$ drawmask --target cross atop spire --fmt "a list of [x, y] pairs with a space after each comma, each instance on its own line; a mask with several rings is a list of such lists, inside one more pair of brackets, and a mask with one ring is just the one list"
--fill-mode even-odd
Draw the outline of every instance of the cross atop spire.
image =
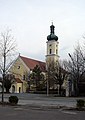
[[50, 34], [54, 34], [54, 30], [55, 26], [53, 25], [53, 21], [52, 24], [50, 27]]
[[52, 21], [52, 26], [53, 24], [53, 19]]

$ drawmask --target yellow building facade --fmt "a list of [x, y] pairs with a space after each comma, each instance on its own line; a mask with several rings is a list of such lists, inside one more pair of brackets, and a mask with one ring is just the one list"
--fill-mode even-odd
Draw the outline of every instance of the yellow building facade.
[[32, 71], [37, 64], [41, 69], [43, 72], [45, 69], [45, 63], [37, 60], [32, 59], [25, 57], [19, 55], [18, 57], [14, 62], [9, 71], [9, 73], [14, 75], [15, 77], [15, 81], [12, 85], [10, 91], [10, 92], [15, 93], [19, 93], [28, 92], [29, 90], [29, 86], [30, 88], [29, 84], [29, 80], [30, 82], [29, 76]]

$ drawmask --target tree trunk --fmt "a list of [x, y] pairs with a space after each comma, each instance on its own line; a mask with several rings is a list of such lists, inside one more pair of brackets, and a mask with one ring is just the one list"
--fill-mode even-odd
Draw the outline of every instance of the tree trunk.
[[6, 89], [6, 93], [9, 93], [9, 89], [7, 87]]
[[59, 86], [59, 95], [62, 96], [61, 91], [62, 93], [61, 88], [61, 83]]

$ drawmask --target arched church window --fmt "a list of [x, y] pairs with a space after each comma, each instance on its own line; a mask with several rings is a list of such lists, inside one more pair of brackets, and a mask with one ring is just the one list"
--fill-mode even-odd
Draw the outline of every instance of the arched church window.
[[20, 69], [20, 66], [16, 67], [19, 69]]
[[52, 53], [52, 49], [50, 49], [50, 55]]
[[56, 53], [57, 55], [58, 51], [56, 48]]

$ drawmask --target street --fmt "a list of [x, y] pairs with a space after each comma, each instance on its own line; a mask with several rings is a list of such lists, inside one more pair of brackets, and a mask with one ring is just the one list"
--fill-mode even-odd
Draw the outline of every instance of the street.
[[54, 109], [56, 110], [50, 110], [31, 108], [28, 107], [28, 108], [24, 106], [17, 107], [11, 106], [0, 106], [0, 119], [3, 120], [85, 120], [85, 112], [81, 111], [72, 111], [60, 110]]

